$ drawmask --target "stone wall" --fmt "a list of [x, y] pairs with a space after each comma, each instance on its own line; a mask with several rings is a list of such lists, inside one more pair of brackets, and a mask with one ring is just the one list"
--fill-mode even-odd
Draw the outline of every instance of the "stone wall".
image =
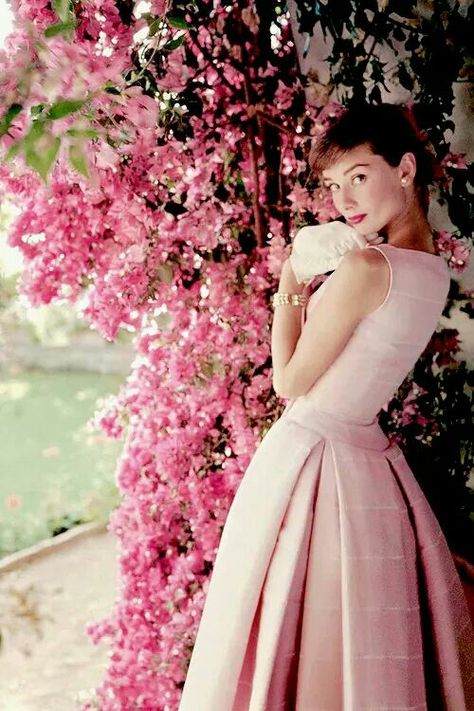
[[99, 334], [92, 332], [84, 332], [73, 335], [70, 344], [63, 346], [46, 346], [36, 340], [26, 330], [3, 331], [0, 347], [0, 368], [8, 368], [17, 366], [27, 368], [38, 368], [48, 370], [83, 370], [109, 374], [121, 374], [125, 375], [129, 374], [134, 355], [133, 348], [129, 345], [107, 342]]

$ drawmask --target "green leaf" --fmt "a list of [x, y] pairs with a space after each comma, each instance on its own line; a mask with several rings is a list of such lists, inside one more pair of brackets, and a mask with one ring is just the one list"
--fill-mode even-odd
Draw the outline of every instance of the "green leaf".
[[409, 73], [405, 65], [401, 63], [398, 68], [398, 79], [401, 86], [406, 89], [410, 91], [413, 89], [414, 83], [413, 77]]
[[178, 38], [171, 40], [164, 45], [164, 49], [168, 51], [171, 51], [175, 49], [180, 46], [183, 42], [185, 38], [185, 34], [178, 36]]
[[160, 26], [163, 21], [163, 18], [159, 17], [160, 18], [157, 18], [150, 24], [149, 29], [149, 36], [154, 36], [158, 30]]
[[51, 167], [57, 156], [61, 142], [59, 137], [54, 137], [50, 134], [46, 134], [41, 137], [41, 144], [38, 148], [36, 145], [27, 145], [25, 149], [26, 164], [38, 172], [45, 182]]
[[81, 129], [71, 128], [66, 131], [66, 134], [75, 137], [80, 137], [87, 138], [91, 139], [99, 137], [99, 133], [93, 129]]
[[27, 134], [24, 138], [25, 147], [29, 148], [33, 148], [36, 142], [44, 133], [46, 125], [46, 121], [42, 118], [38, 118], [33, 121]]
[[72, 4], [71, 0], [52, 0], [52, 5], [53, 9], [59, 18], [64, 22], [68, 20], [72, 14]]
[[47, 118], [54, 120], [62, 118], [70, 114], [75, 112], [84, 106], [86, 100], [70, 100], [62, 100], [52, 104], [47, 114]]
[[187, 22], [183, 19], [178, 17], [168, 16], [167, 19], [168, 23], [172, 26], [179, 29], [189, 29], [189, 26]]
[[8, 161], [14, 158], [19, 152], [23, 146], [23, 142], [22, 141], [18, 141], [18, 142], [12, 144], [6, 153], [5, 156], [4, 161]]
[[69, 148], [69, 160], [72, 166], [80, 173], [86, 177], [89, 175], [88, 170], [88, 166], [86, 156], [82, 145], [77, 143], [72, 143]]
[[46, 105], [47, 104], [40, 104], [33, 106], [30, 108], [30, 112], [31, 116], [37, 116], [42, 112]]
[[171, 283], [173, 276], [173, 270], [172, 266], [167, 263], [163, 263], [157, 267], [157, 275], [160, 280], [166, 283]]
[[5, 114], [0, 121], [0, 137], [7, 133], [12, 123], [15, 118], [22, 110], [23, 106], [17, 103], [13, 103], [7, 110]]
[[67, 34], [75, 29], [76, 25], [75, 21], [68, 21], [54, 24], [46, 28], [43, 33], [45, 37], [52, 37], [56, 36], [60, 34]]
[[105, 91], [108, 93], [116, 95], [120, 95], [122, 93], [121, 92], [117, 87], [112, 85], [109, 85], [105, 87]]

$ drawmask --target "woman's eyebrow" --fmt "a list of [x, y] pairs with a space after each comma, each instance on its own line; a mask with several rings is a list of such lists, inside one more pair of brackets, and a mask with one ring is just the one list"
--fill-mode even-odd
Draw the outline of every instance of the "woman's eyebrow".
[[[356, 167], [361, 166], [362, 166], [366, 167], [370, 165], [366, 163], [358, 163], [353, 165], [345, 171], [344, 170], [344, 175], [345, 175]], [[324, 181], [328, 180], [328, 181], [332, 179], [329, 177], [324, 177], [323, 175], [323, 179]]]

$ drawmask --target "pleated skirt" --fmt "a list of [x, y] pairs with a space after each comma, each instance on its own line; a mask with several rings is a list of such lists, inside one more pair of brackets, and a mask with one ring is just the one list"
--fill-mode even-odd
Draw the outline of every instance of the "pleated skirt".
[[246, 470], [230, 508], [222, 534], [178, 711], [443, 711], [474, 711], [474, 633], [464, 590], [442, 530], [399, 446], [389, 441], [376, 421], [366, 424], [347, 421], [329, 413], [289, 407], [265, 435]]

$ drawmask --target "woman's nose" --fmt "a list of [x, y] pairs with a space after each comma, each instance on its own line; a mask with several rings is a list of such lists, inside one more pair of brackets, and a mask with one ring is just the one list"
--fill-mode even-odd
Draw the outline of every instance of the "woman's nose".
[[346, 210], [354, 208], [355, 202], [352, 193], [349, 189], [341, 189], [341, 203], [342, 207]]

